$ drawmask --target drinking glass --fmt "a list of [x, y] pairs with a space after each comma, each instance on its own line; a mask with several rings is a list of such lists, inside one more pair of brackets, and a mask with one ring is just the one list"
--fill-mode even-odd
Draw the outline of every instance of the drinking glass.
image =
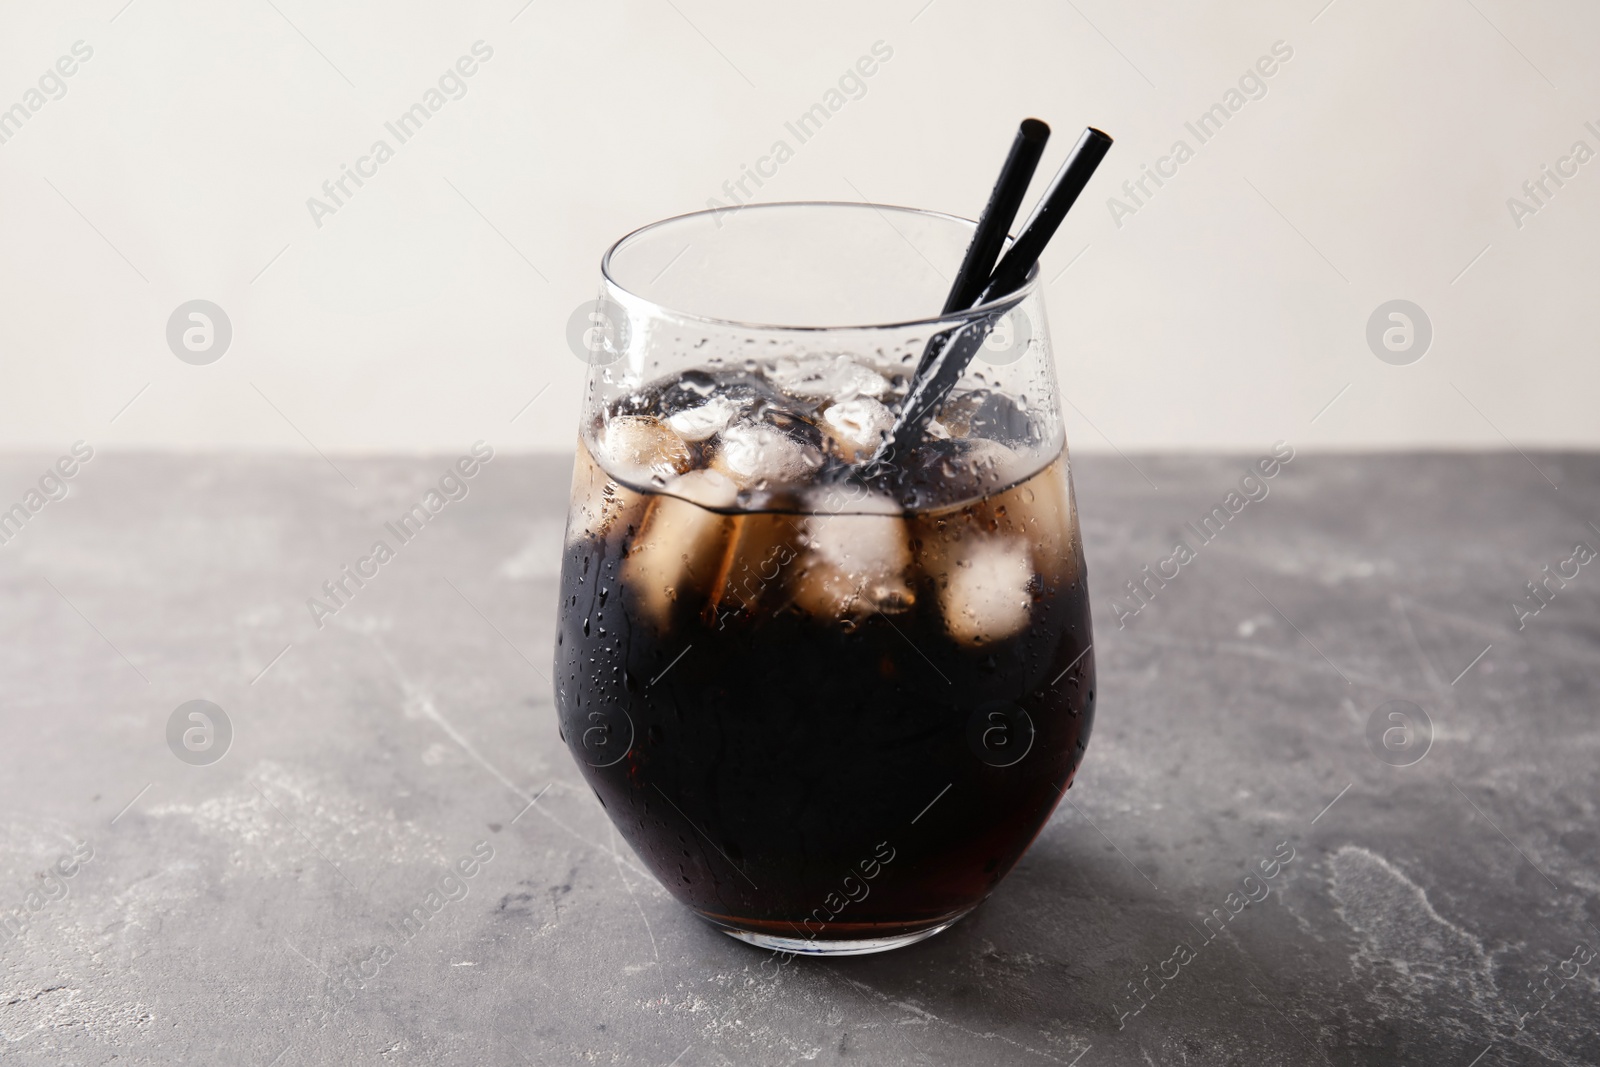
[[[686, 214], [629, 233], [604, 255], [564, 551], [554, 678], [562, 737], [619, 833], [677, 899], [727, 934], [773, 950], [849, 955], [900, 947], [940, 932], [978, 905], [1017, 863], [1072, 782], [1093, 725], [1095, 672], [1083, 558], [1046, 319], [1035, 270], [1021, 289], [966, 313], [936, 315], [974, 229], [971, 221], [929, 211], [869, 204], [783, 203]], [[874, 463], [930, 339], [976, 329], [988, 338], [915, 447]]]

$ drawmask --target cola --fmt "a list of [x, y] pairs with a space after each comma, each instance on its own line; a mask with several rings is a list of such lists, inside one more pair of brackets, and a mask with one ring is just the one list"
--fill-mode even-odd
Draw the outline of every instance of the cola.
[[562, 572], [555, 675], [561, 734], [599, 800], [636, 854], [682, 902], [731, 933], [769, 945], [879, 943], [940, 930], [987, 896], [1021, 857], [1073, 781], [1094, 721], [1095, 671], [1082, 550], [1064, 445], [1037, 437], [1020, 402], [982, 390], [954, 398], [916, 455], [874, 464], [903, 381], [852, 362], [796, 367], [777, 362], [751, 372], [690, 372], [618, 400], [585, 427], [579, 444]]

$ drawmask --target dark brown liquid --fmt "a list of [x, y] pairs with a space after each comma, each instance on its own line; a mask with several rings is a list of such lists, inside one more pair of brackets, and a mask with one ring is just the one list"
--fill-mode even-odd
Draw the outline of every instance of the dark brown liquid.
[[[1068, 476], [1060, 457], [1024, 481], [965, 506], [901, 517], [830, 520], [792, 513], [720, 514], [682, 500], [628, 489], [605, 475], [580, 443], [556, 654], [558, 706], [563, 737], [616, 825], [659, 879], [685, 903], [708, 917], [774, 935], [825, 940], [891, 936], [934, 925], [982, 901], [1018, 860], [1069, 787], [1087, 743], [1093, 718], [1095, 678], [1083, 561]], [[823, 537], [851, 549], [903, 521], [909, 564], [865, 588], [831, 572], [815, 547]], [[966, 617], [950, 591], [952, 581], [999, 597], [999, 605]], [[1018, 604], [1002, 587], [1020, 568], [1029, 574]]]

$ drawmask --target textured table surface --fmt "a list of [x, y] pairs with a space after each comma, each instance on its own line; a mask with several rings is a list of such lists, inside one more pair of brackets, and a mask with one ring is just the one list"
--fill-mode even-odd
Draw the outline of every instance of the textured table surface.
[[[1596, 691], [1600, 665], [1600, 564], [1571, 563], [1577, 543], [1600, 548], [1600, 466], [1594, 455], [1297, 457], [1120, 630], [1113, 598], [1233, 488], [1253, 458], [1082, 458], [1075, 466], [1097, 631], [1099, 718], [1077, 783], [1020, 865], [980, 910], [938, 938], [885, 956], [787, 962], [720, 935], [677, 905], [621, 843], [557, 737], [548, 680], [569, 459], [495, 458], [320, 629], [305, 604], [445, 474], [452, 457], [311, 460], [98, 454], [0, 550], [0, 924], [0, 1061], [22, 1063], [161, 1063], [740, 1064], [1572, 1064], [1600, 1062], [1600, 847]], [[221, 761], [191, 766], [168, 747], [168, 718], [194, 698], [223, 708], [233, 735]], [[12, 455], [0, 461], [6, 508], [56, 457]], [[1525, 584], [1560, 570], [1536, 615]], [[1428, 717], [1389, 720], [1389, 702], [1408, 701]]]

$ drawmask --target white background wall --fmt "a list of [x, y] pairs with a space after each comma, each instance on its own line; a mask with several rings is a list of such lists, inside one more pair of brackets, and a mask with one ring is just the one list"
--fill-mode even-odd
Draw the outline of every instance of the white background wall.
[[[1304, 447], [1599, 445], [1596, 285], [1600, 160], [1588, 164], [1518, 229], [1506, 200], [1580, 139], [1600, 151], [1600, 70], [1593, 62], [1600, 8], [1574, 0], [1527, 5], [1507, 0], [1231, 0], [1179, 5], [1086, 0], [1000, 4], [949, 0], [759, 6], [722, 0], [315, 4], [300, 0], [87, 0], [0, 10], [0, 108], [14, 104], [79, 39], [94, 55], [0, 150], [0, 447], [253, 447], [323, 451], [453, 450], [478, 437], [510, 449], [569, 449], [583, 369], [563, 340], [568, 314], [595, 291], [599, 253], [617, 236], [647, 221], [701, 207], [881, 39], [894, 56], [761, 192], [763, 199], [863, 199], [976, 214], [1018, 118], [1037, 114], [1058, 131], [1043, 168], [1051, 171], [1084, 123], [1106, 128], [1119, 142], [1044, 264], [1074, 448], [1257, 448], [1279, 437]], [[338, 214], [315, 226], [305, 200], [356, 158], [456, 60], [481, 38], [494, 57]], [[1105, 199], [1187, 133], [1184, 129], [1280, 39], [1294, 55], [1196, 157], [1119, 227]], [[1369, 313], [1392, 297], [1416, 301], [1434, 324], [1432, 350], [1409, 367], [1381, 363], [1363, 339]], [[163, 336], [170, 312], [194, 297], [216, 301], [234, 324], [230, 351], [209, 367], [180, 363]]]

